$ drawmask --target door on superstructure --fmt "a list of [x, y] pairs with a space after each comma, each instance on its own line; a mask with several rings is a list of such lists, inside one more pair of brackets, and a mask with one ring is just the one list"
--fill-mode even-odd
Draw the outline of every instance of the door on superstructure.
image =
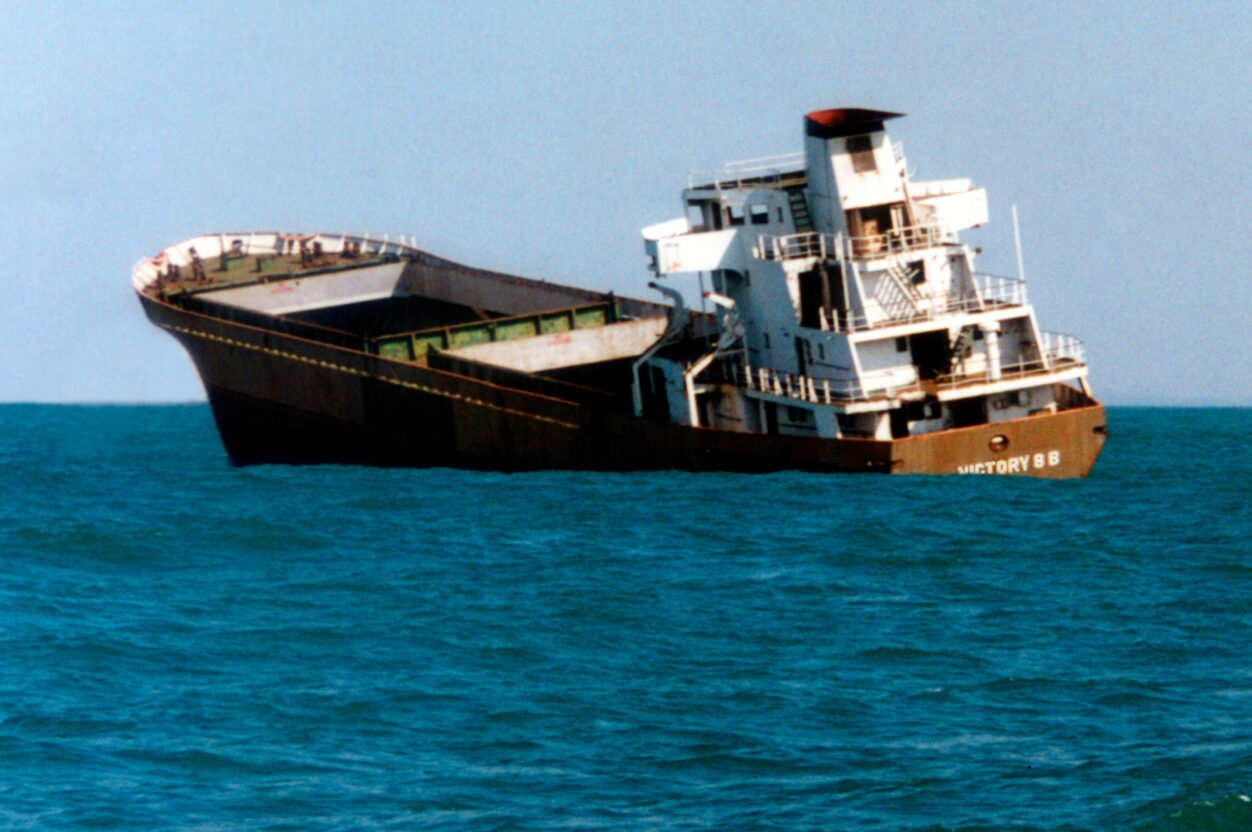
[[799, 274], [800, 325], [811, 329], [824, 329], [835, 328], [842, 322], [846, 304], [844, 297], [842, 274], [839, 264], [827, 264], [820, 261], [813, 269]]
[[823, 274], [816, 268], [799, 274], [798, 279], [800, 310], [800, 325], [807, 328], [816, 329], [820, 328], [823, 308], [829, 306], [829, 290]]
[[774, 402], [764, 402], [763, 406], [765, 418], [766, 433], [771, 436], [778, 435], [778, 428], [777, 407]]
[[947, 329], [937, 331], [920, 333], [909, 336], [908, 341], [912, 360], [917, 369], [919, 377], [925, 380], [934, 379], [949, 372], [951, 363], [950, 348]]
[[649, 364], [640, 369], [640, 386], [642, 409], [642, 414], [645, 418], [665, 421], [669, 420], [669, 406], [665, 375], [662, 369], [654, 365]]
[[882, 204], [847, 210], [845, 214], [849, 234], [852, 239], [854, 253], [860, 256], [886, 252], [888, 241], [888, 232], [892, 230], [892, 214], [890, 205]]

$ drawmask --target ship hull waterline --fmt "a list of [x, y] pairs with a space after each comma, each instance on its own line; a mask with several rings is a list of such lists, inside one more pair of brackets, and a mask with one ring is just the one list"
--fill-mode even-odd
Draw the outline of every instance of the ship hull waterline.
[[939, 474], [980, 473], [1066, 478], [1086, 476], [1105, 442], [1106, 412], [1095, 400], [1057, 412], [891, 440], [768, 435], [669, 424], [382, 357], [184, 310], [141, 292], [142, 305], [151, 321], [173, 334], [187, 350], [202, 379], [226, 452], [234, 464], [354, 464], [406, 467], [447, 467], [508, 471], [552, 469], [770, 472], [782, 470]]

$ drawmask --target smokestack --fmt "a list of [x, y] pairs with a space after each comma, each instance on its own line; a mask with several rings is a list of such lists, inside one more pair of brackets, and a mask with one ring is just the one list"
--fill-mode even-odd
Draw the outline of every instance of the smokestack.
[[[904, 114], [857, 108], [841, 108], [809, 112], [805, 117], [805, 143], [807, 190], [809, 209], [816, 231], [831, 234], [846, 230], [843, 212], [850, 208], [893, 202], [897, 190], [902, 194], [897, 176], [890, 182], [880, 175], [892, 157], [882, 157], [883, 152], [890, 153], [884, 126], [884, 121]], [[882, 185], [892, 185], [884, 195]]]

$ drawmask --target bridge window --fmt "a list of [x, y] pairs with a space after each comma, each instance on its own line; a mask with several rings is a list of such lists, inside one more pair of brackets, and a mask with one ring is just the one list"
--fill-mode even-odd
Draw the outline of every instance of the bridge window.
[[731, 205], [726, 207], [728, 220], [730, 226], [741, 226], [745, 224], [745, 214], [743, 206]]
[[751, 223], [755, 225], [766, 224], [769, 222], [769, 206], [765, 204], [753, 204], [749, 206], [748, 210]]

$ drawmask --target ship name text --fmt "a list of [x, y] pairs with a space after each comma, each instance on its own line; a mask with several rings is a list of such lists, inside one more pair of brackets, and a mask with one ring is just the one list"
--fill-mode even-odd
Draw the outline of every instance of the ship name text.
[[1049, 451], [1015, 456], [958, 466], [957, 473], [962, 474], [1017, 474], [1059, 466], [1061, 459], [1061, 454], [1058, 449]]

